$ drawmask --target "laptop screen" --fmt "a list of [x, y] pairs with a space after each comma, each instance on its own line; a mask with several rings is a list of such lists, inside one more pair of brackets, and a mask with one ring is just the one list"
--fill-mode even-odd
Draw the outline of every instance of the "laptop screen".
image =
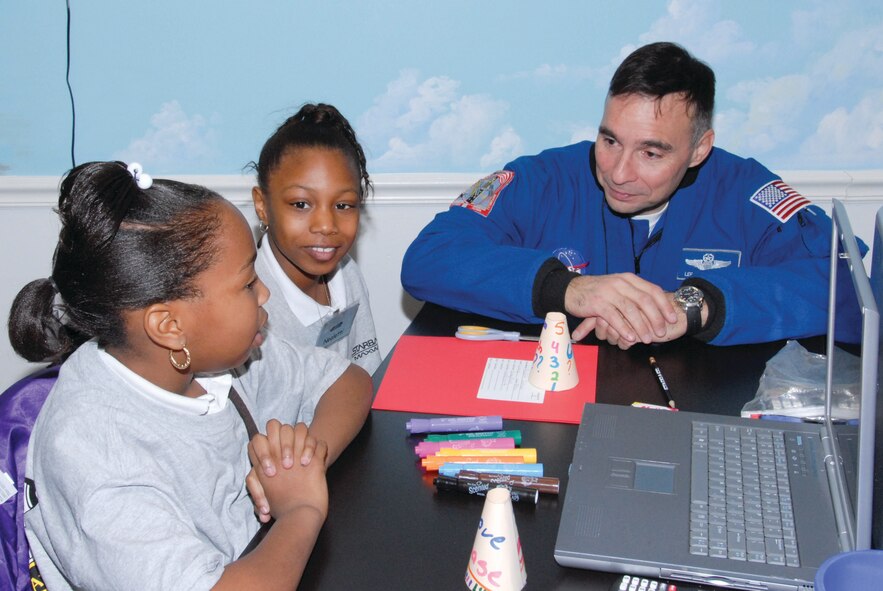
[[[877, 432], [875, 439], [875, 468], [873, 506], [872, 548], [883, 549], [883, 403], [879, 402], [880, 394], [878, 390], [878, 404], [876, 410], [877, 416], [875, 423]], [[883, 207], [876, 214], [874, 230], [871, 270], [871, 288], [879, 308], [883, 308]], [[883, 375], [883, 355], [879, 354], [883, 350], [882, 346], [878, 351], [878, 382]]]
[[[859, 246], [842, 203], [835, 198], [832, 209], [833, 227], [831, 253], [831, 277], [829, 297], [836, 298], [837, 306], [829, 306], [829, 335], [837, 335], [828, 339], [827, 351], [828, 359], [827, 386], [826, 417], [836, 419], [827, 421], [827, 429], [834, 444], [835, 455], [841, 459], [833, 481], [847, 494], [837, 495], [845, 501], [838, 509], [845, 518], [842, 535], [853, 549], [865, 549], [870, 547], [872, 515], [871, 496], [874, 478], [862, 477], [873, 472], [873, 444], [879, 356], [880, 316]], [[861, 329], [859, 343], [835, 342], [846, 333], [843, 329], [860, 321]]]

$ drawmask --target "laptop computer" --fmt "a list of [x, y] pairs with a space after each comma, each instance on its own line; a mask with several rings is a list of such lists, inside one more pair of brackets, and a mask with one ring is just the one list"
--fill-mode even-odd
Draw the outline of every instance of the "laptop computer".
[[[834, 201], [829, 301], [850, 297], [861, 314], [860, 364], [835, 363], [835, 357], [844, 353], [828, 338], [826, 417], [820, 424], [757, 420], [698, 413], [656, 411], [617, 405], [587, 404], [579, 427], [554, 555], [560, 565], [750, 590], [812, 590], [816, 570], [827, 557], [840, 552], [870, 547], [875, 409], [880, 318], [859, 248], [842, 203]], [[830, 420], [833, 373], [845, 367], [859, 368], [861, 397], [858, 424], [843, 424]], [[838, 318], [835, 305], [829, 304], [828, 334], [836, 334]], [[728, 444], [757, 455], [757, 460], [743, 459], [733, 449], [717, 450], [718, 444]]]
[[[875, 474], [873, 506], [873, 520], [871, 548], [883, 550], [883, 403], [878, 403], [877, 410], [875, 441]], [[879, 309], [883, 309], [883, 206], [876, 213], [871, 264], [871, 286]], [[883, 379], [883, 355], [879, 357], [878, 372], [878, 380]]]

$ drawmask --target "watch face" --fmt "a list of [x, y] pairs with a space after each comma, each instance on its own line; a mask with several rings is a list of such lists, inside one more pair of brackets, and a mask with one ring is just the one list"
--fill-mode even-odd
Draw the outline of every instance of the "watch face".
[[677, 289], [676, 296], [678, 301], [687, 306], [699, 306], [702, 304], [704, 297], [703, 293], [698, 288], [691, 286], [688, 286]]

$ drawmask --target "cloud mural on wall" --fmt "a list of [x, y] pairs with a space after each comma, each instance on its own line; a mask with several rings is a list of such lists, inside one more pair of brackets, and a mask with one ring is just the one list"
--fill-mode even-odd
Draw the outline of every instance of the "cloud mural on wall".
[[156, 174], [177, 174], [190, 172], [208, 164], [216, 154], [217, 131], [212, 127], [204, 116], [198, 114], [188, 115], [176, 99], [162, 104], [158, 112], [151, 116], [148, 128], [143, 135], [135, 139], [124, 149], [116, 153], [113, 157], [126, 162], [136, 161], [149, 164]]
[[505, 119], [508, 103], [487, 94], [463, 94], [460, 90], [461, 83], [445, 76], [423, 77], [416, 68], [400, 71], [399, 77], [388, 84], [385, 93], [375, 98], [372, 106], [359, 117], [357, 130], [366, 148], [370, 166], [381, 169], [411, 172], [426, 170], [426, 161], [437, 161], [466, 170], [475, 170], [478, 162], [483, 167], [509, 159], [519, 154], [523, 147], [519, 134]]
[[[717, 76], [716, 144], [743, 156], [755, 156], [773, 170], [883, 168], [880, 96], [883, 91], [883, 3], [864, 0], [741, 3], [700, 0], [635, 0], [627, 5], [563, 0], [552, 10], [504, 10], [491, 3], [444, 0], [437, 6], [416, 8], [400, 0], [366, 6], [327, 2], [320, 10], [294, 6], [286, 0], [265, 0], [246, 13], [219, 6], [208, 23], [199, 5], [163, 0], [137, 6], [98, 0], [73, 6], [71, 80], [77, 103], [77, 159], [136, 158], [151, 161], [158, 174], [234, 174], [255, 156], [280, 113], [305, 101], [322, 100], [342, 108], [365, 145], [371, 172], [488, 172], [516, 156], [595, 137], [610, 76], [627, 54], [642, 44], [663, 39], [678, 42], [713, 68]], [[65, 81], [65, 7], [53, 12], [31, 3], [9, 3], [0, 24], [0, 122], [15, 122], [15, 126], [0, 125], [0, 162], [10, 174], [58, 174], [70, 167], [71, 109]], [[163, 26], [172, 12], [179, 29]]]
[[[587, 118], [585, 112], [570, 112], [570, 121], [548, 122], [560, 131], [559, 144], [531, 145], [528, 138], [536, 132], [507, 117], [508, 95], [493, 86], [484, 94], [469, 94], [461, 90], [461, 82], [444, 76], [422, 76], [417, 69], [404, 70], [359, 118], [358, 130], [372, 148], [371, 165], [383, 171], [426, 171], [426, 162], [435, 162], [436, 170], [489, 170], [525, 152], [596, 137], [604, 89], [617, 65], [633, 50], [643, 44], [660, 40], [678, 41], [715, 70], [718, 77], [717, 104], [714, 123], [718, 145], [742, 155], [754, 156], [771, 166], [783, 168], [883, 167], [879, 97], [883, 83], [883, 24], [855, 30], [842, 18], [842, 11], [821, 3], [790, 12], [790, 21], [777, 28], [777, 37], [770, 39], [735, 20], [722, 17], [723, 6], [698, 0], [669, 0], [662, 15], [632, 42], [622, 45], [609, 60], [599, 66], [580, 62], [541, 63], [535, 67], [495, 73], [494, 81], [530, 87], [534, 93], [556, 85], [584, 85], [586, 94], [598, 96], [597, 116]], [[869, 86], [853, 105], [844, 104], [843, 84], [853, 89]], [[807, 31], [826, 31], [826, 35], [814, 35], [812, 47], [807, 47]]]

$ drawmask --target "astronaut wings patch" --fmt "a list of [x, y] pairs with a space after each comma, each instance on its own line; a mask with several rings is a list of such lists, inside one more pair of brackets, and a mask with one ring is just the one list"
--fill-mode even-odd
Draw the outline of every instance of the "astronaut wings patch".
[[500, 193], [511, 181], [514, 177], [514, 172], [503, 170], [494, 173], [478, 181], [453, 201], [451, 207], [463, 207], [473, 211], [485, 217], [489, 215]]
[[761, 188], [751, 197], [750, 201], [768, 212], [781, 222], [787, 222], [795, 213], [811, 204], [810, 201], [781, 180], [777, 180], [769, 183]]

